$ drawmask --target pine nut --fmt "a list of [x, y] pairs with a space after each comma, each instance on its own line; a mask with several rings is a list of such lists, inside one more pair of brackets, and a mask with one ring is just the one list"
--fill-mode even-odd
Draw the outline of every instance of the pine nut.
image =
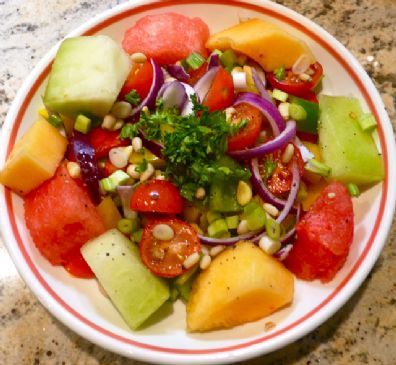
[[143, 145], [142, 140], [140, 137], [134, 137], [132, 140], [132, 146], [134, 151], [139, 152], [142, 148]]
[[286, 164], [290, 162], [294, 154], [294, 145], [289, 143], [283, 153], [282, 156], [281, 161], [282, 159], [282, 163]]
[[221, 245], [217, 245], [217, 246], [212, 247], [209, 252], [209, 255], [213, 257], [216, 256], [225, 249], [225, 246]]
[[140, 178], [140, 174], [136, 169], [138, 166], [136, 164], [132, 164], [130, 165], [129, 165], [126, 172], [130, 176], [134, 179], [138, 179]]
[[125, 101], [117, 101], [113, 106], [111, 110], [111, 114], [117, 118], [123, 119], [127, 118], [130, 114], [132, 110], [132, 105]]
[[231, 74], [243, 72], [243, 68], [239, 66], [237, 66], [233, 68], [231, 72]]
[[252, 198], [252, 189], [249, 184], [241, 180], [242, 181], [239, 181], [237, 189], [237, 200], [239, 204], [243, 206], [249, 203]]
[[138, 63], [144, 63], [148, 60], [147, 59], [146, 55], [140, 52], [135, 52], [137, 53], [133, 53], [130, 57], [133, 62]]
[[204, 255], [209, 255], [209, 250], [207, 246], [203, 245], [201, 245], [201, 253]]
[[150, 112], [147, 106], [143, 106], [141, 110], [142, 113], [149, 115], [150, 113]]
[[124, 120], [120, 119], [117, 119], [115, 124], [112, 129], [114, 131], [119, 130], [123, 127], [125, 123]]
[[250, 232], [249, 231], [248, 225], [246, 220], [241, 220], [237, 228], [237, 232], [239, 236], [240, 235]]
[[273, 205], [269, 203], [264, 203], [263, 206], [264, 210], [270, 215], [273, 217], [277, 217], [279, 214], [279, 210]]
[[110, 130], [112, 130], [116, 123], [116, 119], [113, 115], [109, 114], [107, 114], [103, 119], [102, 125], [101, 125], [103, 129]]
[[278, 241], [273, 240], [267, 236], [265, 236], [261, 238], [259, 242], [259, 247], [265, 252], [269, 255], [272, 255], [278, 251], [281, 247], [281, 243]]
[[197, 199], [201, 200], [205, 197], [206, 193], [205, 189], [203, 187], [199, 187], [196, 191], [195, 196]]
[[200, 263], [200, 267], [202, 270], [206, 270], [209, 266], [211, 263], [211, 257], [208, 255], [204, 255], [201, 260]]
[[143, 182], [147, 180], [154, 174], [155, 170], [152, 164], [150, 163], [148, 163], [145, 171], [141, 173], [140, 177], [140, 181]]
[[188, 269], [197, 264], [200, 258], [200, 255], [196, 252], [187, 257], [183, 263], [184, 268]]
[[110, 161], [115, 167], [119, 168], [123, 168], [127, 166], [129, 158], [132, 152], [132, 146], [127, 146], [129, 147], [120, 147], [112, 148], [109, 152], [109, 159]]
[[286, 102], [283, 102], [279, 104], [278, 109], [280, 113], [283, 118], [283, 119], [288, 120], [289, 118], [289, 108], [290, 104]]
[[162, 224], [157, 224], [153, 229], [152, 233], [155, 238], [159, 240], [165, 240], [163, 241], [170, 240], [174, 237], [174, 232], [172, 228], [169, 225], [160, 223]]
[[301, 73], [299, 76], [300, 80], [305, 81], [310, 81], [312, 80], [311, 76], [306, 73]]
[[73, 178], [79, 178], [81, 175], [81, 170], [80, 165], [76, 162], [72, 162], [72, 161], [67, 163], [67, 168], [69, 175]]

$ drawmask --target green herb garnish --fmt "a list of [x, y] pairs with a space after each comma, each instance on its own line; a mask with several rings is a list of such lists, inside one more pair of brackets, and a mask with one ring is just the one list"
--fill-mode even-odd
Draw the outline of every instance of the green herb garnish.
[[137, 171], [135, 172], [141, 173], [145, 171], [146, 171], [148, 164], [147, 160], [145, 159], [143, 159], [141, 163], [137, 166], [135, 170]]
[[133, 90], [124, 96], [125, 101], [126, 101], [132, 105], [132, 106], [136, 106], [140, 103], [141, 99], [139, 95], [135, 89], [133, 89]]
[[276, 69], [275, 68], [274, 74], [277, 80], [282, 81], [286, 78], [286, 71], [284, 66], [282, 64], [282, 66]]
[[267, 158], [264, 163], [264, 180], [266, 180], [271, 177], [275, 169], [276, 169], [277, 163], [273, 160], [269, 158]]

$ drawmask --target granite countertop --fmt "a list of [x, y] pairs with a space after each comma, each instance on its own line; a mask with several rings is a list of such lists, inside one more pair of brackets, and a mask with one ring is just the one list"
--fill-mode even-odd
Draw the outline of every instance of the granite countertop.
[[[396, 365], [396, 226], [394, 220], [389, 238], [380, 258], [368, 278], [354, 296], [328, 321], [310, 334], [293, 344], [272, 354], [242, 363], [246, 365], [304, 365], [314, 364], [331, 365], [354, 365], [369, 364]], [[9, 365], [41, 364], [76, 365], [113, 365], [142, 364], [113, 354], [94, 345], [72, 332], [47, 312], [35, 298], [19, 276], [0, 238], [0, 364]], [[88, 1], [77, 0], [0, 0], [0, 125], [2, 124], [9, 107], [24, 79], [47, 50], [70, 31], [93, 16], [124, 1], [114, 0]], [[350, 49], [371, 76], [379, 90], [384, 101], [394, 127], [396, 127], [396, 2], [391, 0], [281, 0], [279, 2], [311, 18], [331, 33]]]

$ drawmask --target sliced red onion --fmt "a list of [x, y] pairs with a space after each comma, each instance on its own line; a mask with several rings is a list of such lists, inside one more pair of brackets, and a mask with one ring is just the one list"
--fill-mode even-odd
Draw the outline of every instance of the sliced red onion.
[[218, 53], [213, 51], [209, 57], [208, 64], [208, 70], [210, 70], [212, 68], [220, 65], [220, 58]]
[[96, 204], [99, 204], [101, 199], [100, 194], [99, 182], [100, 176], [99, 170], [97, 164], [95, 150], [89, 141], [87, 136], [78, 132], [74, 132], [73, 136], [69, 139], [69, 143], [68, 147], [70, 156], [79, 163], [81, 170], [81, 175], [84, 182], [87, 188], [92, 201]]
[[266, 89], [266, 83], [265, 76], [264, 72], [263, 74], [264, 79], [261, 78], [256, 70], [256, 68], [252, 67], [252, 76], [254, 83], [260, 94], [262, 98], [263, 98], [269, 101], [273, 104], [275, 105], [275, 103], [273, 99], [269, 93]]
[[193, 104], [191, 100], [191, 96], [194, 95], [195, 95], [195, 91], [193, 87], [188, 84], [184, 83], [181, 83], [183, 86], [187, 95], [187, 100], [183, 107], [181, 111], [181, 115], [183, 116], [192, 114], [193, 112]]
[[286, 203], [284, 208], [280, 213], [276, 220], [280, 224], [286, 217], [290, 212], [295, 202], [299, 188], [301, 179], [298, 165], [294, 160], [291, 167], [291, 168], [293, 176], [291, 187]]
[[297, 136], [296, 136], [294, 140], [294, 144], [298, 147], [302, 158], [304, 162], [306, 162], [315, 157], [314, 154], [311, 153], [308, 148], [304, 146], [304, 145]]
[[131, 116], [133, 116], [141, 111], [144, 106], [151, 108], [155, 106], [155, 103], [158, 92], [163, 84], [164, 82], [164, 75], [162, 70], [158, 64], [152, 59], [150, 61], [152, 65], [153, 69], [153, 80], [148, 94], [145, 99], [143, 99], [139, 105], [134, 108], [131, 112]]
[[137, 213], [130, 208], [130, 202], [132, 194], [134, 190], [134, 186], [129, 185], [126, 185], [122, 186], [118, 186], [117, 189], [117, 193], [118, 193], [121, 200], [123, 211], [125, 218], [131, 219], [136, 218], [137, 214]]
[[164, 108], [176, 108], [181, 111], [187, 100], [187, 94], [181, 82], [175, 80], [170, 82], [164, 83], [158, 93], [157, 98], [163, 97]]
[[295, 137], [296, 133], [296, 122], [292, 120], [286, 123], [286, 127], [282, 132], [273, 139], [267, 142], [255, 147], [248, 149], [227, 152], [233, 158], [240, 160], [250, 159], [262, 156], [283, 148]]
[[287, 244], [287, 245], [281, 248], [278, 252], [274, 254], [274, 257], [278, 259], [280, 261], [284, 261], [290, 252], [293, 247], [293, 244]]
[[198, 101], [202, 103], [206, 96], [218, 71], [220, 67], [221, 66], [216, 66], [207, 71], [198, 81], [195, 85], [194, 88], [196, 94], [198, 99]]
[[247, 79], [246, 72], [245, 72], [241, 71], [243, 72], [233, 72], [232, 75], [234, 87], [236, 89], [246, 89], [247, 87]]
[[269, 101], [265, 99], [254, 93], [247, 92], [245, 93], [240, 93], [237, 98], [234, 104], [235, 105], [242, 103], [246, 103], [251, 105], [255, 107], [261, 111], [264, 115], [272, 127], [274, 136], [276, 136], [286, 128], [286, 124], [278, 109]]
[[184, 82], [189, 80], [190, 76], [185, 70], [183, 66], [175, 64], [171, 65], [170, 64], [167, 68], [168, 73], [173, 77], [180, 81], [182, 81]]
[[298, 75], [306, 72], [308, 69], [310, 65], [310, 57], [306, 54], [302, 54], [295, 62], [292, 67], [292, 73]]

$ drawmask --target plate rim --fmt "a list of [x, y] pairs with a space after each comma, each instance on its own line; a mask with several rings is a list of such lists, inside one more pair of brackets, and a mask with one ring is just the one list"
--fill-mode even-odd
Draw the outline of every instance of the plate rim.
[[[117, 343], [118, 340], [107, 341], [103, 332], [99, 337], [94, 328], [86, 328], [88, 323], [74, 322], [81, 320], [66, 312], [61, 303], [55, 303], [49, 292], [31, 279], [32, 274], [17, 249], [14, 241], [20, 233], [14, 234], [3, 218], [0, 224], [6, 246], [19, 272], [28, 286], [44, 306], [57, 318], [76, 333], [103, 347], [126, 356], [145, 361], [158, 363], [193, 364], [228, 362], [238, 361], [276, 350], [305, 335], [325, 321], [348, 300], [362, 283], [372, 268], [383, 248], [390, 228], [396, 203], [395, 194], [396, 169], [386, 161], [387, 175], [381, 193], [381, 204], [384, 220], [375, 227], [369, 236], [369, 242], [350, 271], [336, 289], [320, 304], [320, 308], [302, 328], [299, 324], [295, 325], [297, 330], [286, 336], [278, 335], [278, 342], [268, 350], [265, 345], [265, 338], [257, 340], [243, 348], [237, 348], [241, 345], [230, 346], [222, 350], [212, 349], [203, 353], [199, 350], [195, 352], [179, 352], [175, 349], [163, 352], [154, 352], [150, 345], [132, 349], [126, 348], [125, 343]], [[69, 33], [65, 38], [82, 34], [91, 34], [97, 32], [100, 26], [104, 27], [110, 21], [117, 21], [135, 11], [139, 12], [151, 8], [161, 8], [170, 5], [210, 4], [238, 6], [252, 9], [268, 15], [268, 11], [298, 28], [310, 36], [315, 31], [316, 35], [313, 39], [323, 46], [326, 39], [332, 43], [326, 43], [330, 49], [337, 53], [338, 49], [356, 71], [355, 75], [364, 89], [357, 84], [368, 105], [380, 122], [381, 141], [385, 157], [395, 156], [395, 143], [389, 135], [393, 136], [391, 124], [382, 101], [377, 90], [363, 68], [350, 52], [338, 41], [326, 31], [311, 20], [284, 6], [265, 0], [242, 1], [232, 0], [213, 1], [197, 0], [177, 1], [173, 0], [157, 1], [138, 0], [121, 4], [98, 15]], [[43, 57], [24, 82], [13, 102], [3, 125], [0, 143], [0, 159], [4, 160], [6, 154], [12, 146], [9, 142], [8, 136], [16, 133], [19, 128], [14, 128], [14, 121], [21, 115], [21, 120], [25, 110], [36, 90], [30, 86], [43, 82], [60, 41]], [[13, 212], [10, 192], [2, 187], [0, 191], [0, 213], [1, 218]], [[384, 192], [390, 199], [391, 203], [384, 204]], [[368, 256], [368, 249], [373, 246], [377, 249]], [[297, 24], [299, 19], [302, 24]]]

